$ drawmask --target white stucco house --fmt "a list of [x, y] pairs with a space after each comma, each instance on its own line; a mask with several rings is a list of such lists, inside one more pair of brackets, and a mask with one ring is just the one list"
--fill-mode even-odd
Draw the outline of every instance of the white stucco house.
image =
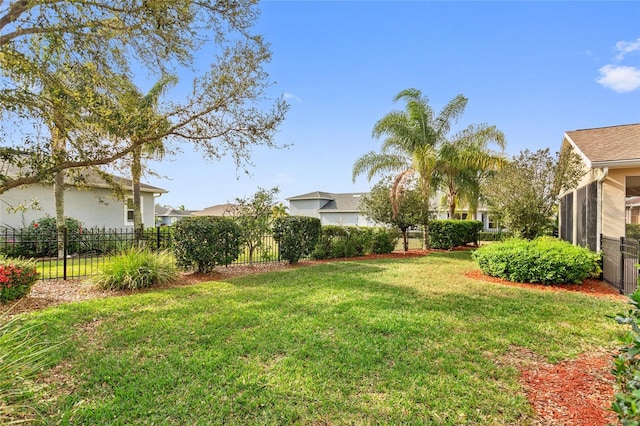
[[158, 226], [169, 226], [174, 224], [178, 221], [183, 218], [192, 216], [192, 212], [187, 210], [182, 210], [174, 208], [170, 206], [165, 206], [157, 204], [155, 206], [155, 224]]
[[289, 213], [293, 216], [303, 216], [314, 217], [320, 219], [322, 225], [353, 226], [375, 226], [376, 224], [365, 217], [359, 210], [359, 206], [361, 198], [365, 193], [332, 193], [318, 191], [291, 197], [286, 199], [289, 203]]
[[[114, 195], [114, 191], [107, 182], [96, 173], [87, 172], [83, 173], [84, 183], [79, 187], [69, 178], [65, 184], [64, 200], [65, 204], [65, 216], [79, 220], [88, 228], [95, 227], [111, 229], [120, 229], [133, 228], [133, 220], [131, 180], [111, 175], [113, 181], [122, 187], [124, 191], [124, 199], [120, 199]], [[55, 207], [53, 185], [48, 183], [39, 183], [14, 188], [0, 194], [0, 226], [17, 229], [26, 227], [33, 221], [48, 216], [55, 217]], [[141, 184], [141, 209], [145, 228], [155, 226], [155, 213], [154, 208], [157, 198], [168, 191], [146, 184]]]
[[560, 194], [559, 232], [561, 239], [597, 250], [601, 250], [600, 234], [615, 239], [625, 236], [626, 224], [639, 220], [636, 208], [640, 193], [640, 124], [625, 125], [570, 131], [565, 132], [562, 147], [571, 149], [579, 155], [582, 161], [583, 175], [578, 185]]

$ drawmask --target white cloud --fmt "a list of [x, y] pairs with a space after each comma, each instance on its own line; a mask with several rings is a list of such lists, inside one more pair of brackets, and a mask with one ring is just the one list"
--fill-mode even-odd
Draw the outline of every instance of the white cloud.
[[291, 99], [295, 100], [299, 102], [303, 102], [302, 101], [299, 97], [294, 94], [288, 92], [284, 92], [283, 95], [284, 99], [287, 100]]
[[620, 53], [616, 56], [616, 60], [620, 61], [629, 53], [636, 51], [640, 51], [640, 38], [636, 39], [638, 40], [628, 42], [626, 41], [620, 41], [616, 43], [616, 50]]
[[640, 88], [640, 69], [630, 66], [624, 66], [606, 65], [599, 69], [600, 77], [597, 81], [600, 84], [605, 87], [620, 93], [630, 92]]

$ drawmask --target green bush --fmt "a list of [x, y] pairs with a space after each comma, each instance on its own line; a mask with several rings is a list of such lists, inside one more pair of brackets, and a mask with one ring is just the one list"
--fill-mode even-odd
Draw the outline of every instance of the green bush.
[[629, 239], [640, 239], [640, 224], [626, 224], [626, 228], [625, 237]]
[[480, 231], [478, 235], [478, 241], [503, 241], [507, 239], [512, 237], [512, 234], [506, 231], [496, 232], [484, 232]]
[[173, 227], [173, 245], [172, 249], [179, 267], [185, 269], [195, 268], [198, 272], [208, 272], [212, 270], [218, 265], [228, 265], [239, 258], [241, 250], [242, 231], [237, 223], [233, 219], [227, 218], [199, 216], [201, 217], [186, 217], [177, 222]]
[[387, 228], [378, 228], [374, 230], [372, 242], [372, 253], [379, 254], [383, 254], [390, 253], [394, 250], [397, 243], [400, 238], [400, 233], [397, 229]]
[[0, 303], [4, 303], [22, 298], [30, 292], [31, 288], [39, 278], [35, 261], [16, 258], [11, 260], [0, 256]]
[[16, 317], [8, 320], [6, 315], [0, 315], [0, 424], [12, 424], [36, 422], [44, 420], [33, 406], [35, 391], [37, 387], [32, 380], [46, 364], [48, 360], [48, 354], [55, 346], [42, 342], [38, 334], [34, 332], [34, 326], [26, 326]]
[[322, 226], [321, 236], [311, 256], [316, 259], [337, 258], [361, 256], [373, 253], [390, 253], [394, 249], [398, 239], [398, 233], [384, 228], [359, 227], [351, 226], [346, 227], [330, 225]]
[[429, 222], [430, 244], [433, 249], [449, 249], [454, 247], [463, 246], [472, 243], [477, 243], [479, 237], [479, 233], [483, 227], [482, 222], [469, 220], [434, 220]]
[[629, 296], [632, 307], [627, 313], [618, 314], [615, 319], [619, 324], [631, 326], [624, 339], [624, 344], [620, 349], [619, 354], [613, 359], [613, 367], [611, 371], [615, 378], [614, 391], [614, 401], [611, 407], [618, 417], [620, 424], [625, 425], [640, 425], [640, 356], [640, 302], [640, 289]]
[[300, 258], [307, 256], [314, 250], [321, 233], [321, 223], [319, 219], [315, 218], [300, 216], [288, 216], [276, 218], [273, 223], [273, 230], [274, 238], [278, 244], [280, 258], [294, 264], [298, 262]]
[[178, 278], [178, 273], [175, 267], [175, 259], [168, 251], [154, 252], [145, 249], [129, 248], [116, 257], [99, 272], [92, 280], [99, 288], [107, 290], [136, 290], [170, 282]]
[[[57, 257], [57, 232], [56, 219], [52, 217], [46, 216], [32, 222], [28, 227], [17, 231], [16, 234], [17, 240], [9, 243], [5, 254], [12, 257]], [[75, 219], [66, 217], [65, 221], [67, 229], [67, 253], [72, 254], [81, 252], [81, 236], [83, 224]]]
[[589, 250], [551, 237], [540, 237], [532, 241], [521, 239], [512, 239], [482, 247], [474, 252], [473, 256], [482, 272], [488, 275], [515, 282], [524, 282], [548, 284], [559, 283], [580, 283], [589, 276], [598, 276], [601, 272], [599, 264], [600, 255]]

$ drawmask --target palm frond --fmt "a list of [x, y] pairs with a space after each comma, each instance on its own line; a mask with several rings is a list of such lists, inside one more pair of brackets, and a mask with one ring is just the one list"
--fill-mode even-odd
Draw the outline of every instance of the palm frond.
[[371, 151], [356, 160], [353, 167], [352, 178], [354, 182], [358, 176], [366, 173], [368, 181], [371, 181], [374, 176], [388, 172], [395, 173], [403, 171], [409, 167], [408, 162], [406, 157], [401, 155], [386, 154], [382, 154]]

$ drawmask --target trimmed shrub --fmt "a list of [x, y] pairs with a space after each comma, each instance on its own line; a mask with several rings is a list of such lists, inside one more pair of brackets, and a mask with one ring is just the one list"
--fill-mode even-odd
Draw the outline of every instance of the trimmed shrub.
[[99, 288], [107, 290], [136, 290], [150, 287], [155, 285], [168, 283], [178, 278], [178, 273], [175, 267], [175, 260], [171, 253], [165, 251], [157, 252], [136, 248], [129, 248], [111, 260], [92, 280]]
[[599, 264], [600, 255], [589, 250], [551, 237], [540, 237], [532, 241], [521, 239], [512, 239], [482, 247], [473, 253], [473, 257], [484, 274], [515, 282], [524, 282], [548, 284], [561, 283], [580, 283], [589, 276], [598, 276], [601, 272]]
[[625, 237], [629, 239], [640, 239], [640, 224], [626, 224], [626, 228]]
[[381, 228], [361, 227], [350, 226], [344, 227], [331, 225], [327, 225], [322, 227], [320, 239], [312, 254], [313, 259], [339, 258], [361, 256], [373, 253], [390, 253], [394, 249], [398, 239], [398, 233], [390, 229]]
[[36, 325], [25, 326], [18, 316], [8, 319], [4, 313], [0, 318], [0, 356], [2, 360], [0, 364], [0, 424], [48, 424], [45, 418], [34, 408], [35, 392], [39, 387], [33, 380], [41, 370], [48, 362], [50, 351], [57, 346], [43, 341], [35, 330]]
[[632, 307], [627, 313], [620, 313], [614, 318], [618, 323], [630, 327], [623, 340], [624, 344], [620, 349], [618, 354], [613, 361], [613, 367], [611, 371], [615, 378], [614, 391], [614, 401], [611, 406], [612, 410], [616, 413], [621, 425], [640, 425], [640, 359], [638, 355], [640, 351], [640, 289], [629, 296]]
[[273, 232], [274, 238], [278, 244], [280, 258], [287, 261], [291, 264], [297, 263], [299, 259], [310, 254], [315, 247], [319, 239], [321, 232], [321, 223], [319, 219], [315, 218], [300, 216], [289, 216], [276, 218], [273, 223]]
[[399, 230], [390, 228], [378, 228], [374, 230], [372, 241], [372, 253], [379, 254], [384, 254], [393, 252], [397, 243], [401, 236]]
[[469, 220], [434, 220], [429, 222], [430, 244], [433, 249], [449, 249], [454, 247], [463, 246], [472, 243], [477, 243], [479, 234], [483, 227], [482, 222]]
[[22, 298], [30, 292], [32, 287], [39, 278], [35, 261], [22, 259], [18, 258], [14, 259], [8, 259], [0, 256], [0, 303], [4, 303]]
[[199, 272], [208, 272], [212, 270], [218, 265], [228, 265], [237, 260], [241, 252], [241, 245], [242, 231], [239, 225], [233, 219], [224, 217], [202, 217], [186, 217], [177, 222], [173, 227], [173, 245], [172, 249], [177, 261], [178, 267], [185, 269], [195, 268]]

